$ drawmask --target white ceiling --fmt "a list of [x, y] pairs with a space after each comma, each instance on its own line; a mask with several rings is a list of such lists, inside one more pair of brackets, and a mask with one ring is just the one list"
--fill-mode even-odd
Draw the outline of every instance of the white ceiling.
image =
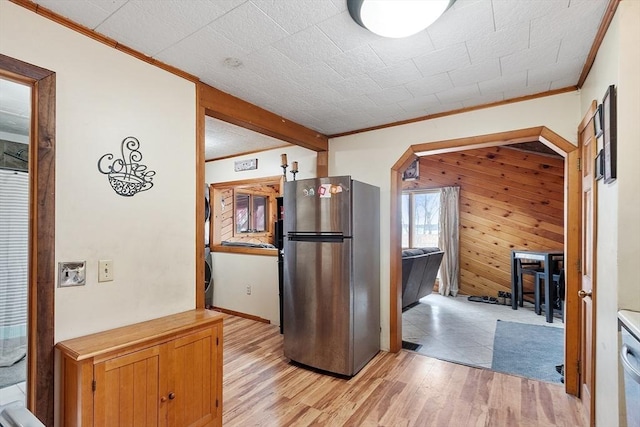
[[[344, 0], [36, 0], [35, 2], [67, 18], [156, 59], [199, 77], [203, 82], [326, 135], [331, 135], [573, 86], [577, 84], [609, 0], [457, 0], [449, 10], [427, 30], [405, 39], [386, 39], [375, 35], [357, 25], [350, 17]], [[229, 156], [230, 151], [219, 152], [212, 148], [207, 150], [207, 158]], [[236, 152], [249, 151], [237, 144]]]
[[205, 160], [217, 159], [256, 152], [287, 146], [291, 144], [284, 141], [267, 136], [212, 117], [206, 117], [205, 124]]

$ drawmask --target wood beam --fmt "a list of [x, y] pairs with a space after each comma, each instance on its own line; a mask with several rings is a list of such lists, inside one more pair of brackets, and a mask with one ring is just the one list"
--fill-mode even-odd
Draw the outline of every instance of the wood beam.
[[289, 120], [248, 102], [200, 82], [198, 86], [198, 95], [200, 103], [206, 110], [206, 115], [291, 143], [317, 152], [328, 151], [328, 137]]
[[328, 177], [328, 151], [319, 151], [317, 155], [316, 173], [317, 177]]

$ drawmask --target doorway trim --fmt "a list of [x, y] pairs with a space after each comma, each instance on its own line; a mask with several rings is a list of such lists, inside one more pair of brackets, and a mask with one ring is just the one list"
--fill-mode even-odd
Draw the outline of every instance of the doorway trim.
[[507, 145], [525, 142], [541, 142], [565, 158], [565, 200], [564, 217], [565, 235], [564, 240], [566, 263], [566, 279], [565, 306], [566, 310], [565, 331], [565, 389], [568, 394], [578, 395], [579, 391], [578, 363], [579, 357], [579, 304], [577, 293], [579, 282], [581, 215], [579, 155], [579, 147], [543, 126], [490, 134], [411, 145], [391, 168], [390, 207], [390, 352], [399, 352], [402, 346], [401, 277], [401, 212], [402, 172], [413, 160], [422, 156], [448, 153], [467, 150]]
[[32, 113], [29, 152], [29, 263], [27, 383], [27, 407], [46, 425], [54, 425], [54, 347], [55, 249], [55, 135], [56, 73], [0, 54], [0, 76], [31, 86]]

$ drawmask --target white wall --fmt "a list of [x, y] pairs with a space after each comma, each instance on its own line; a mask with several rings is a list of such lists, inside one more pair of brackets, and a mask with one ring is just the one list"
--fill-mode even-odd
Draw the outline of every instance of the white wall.
[[598, 181], [597, 291], [596, 320], [596, 425], [613, 426], [623, 425], [624, 407], [619, 398], [619, 375], [617, 325], [617, 310], [621, 308], [640, 311], [640, 285], [637, 279], [637, 261], [640, 257], [640, 200], [637, 191], [640, 180], [640, 143], [640, 126], [638, 122], [640, 115], [640, 57], [637, 52], [640, 41], [640, 1], [621, 1], [616, 14], [599, 50], [594, 65], [581, 91], [581, 113], [585, 113], [594, 98], [599, 104], [608, 86], [612, 84], [617, 86], [618, 127], [617, 180], [609, 184]]
[[[55, 289], [55, 337], [56, 341], [195, 308], [195, 84], [124, 54], [6, 1], [0, 1], [0, 53], [56, 72], [56, 262], [86, 260], [87, 284], [83, 287]], [[98, 172], [97, 161], [105, 153], [119, 154], [121, 141], [128, 136], [135, 136], [141, 143], [142, 163], [157, 172], [153, 187], [132, 197], [120, 197], [111, 189], [106, 176]], [[115, 278], [113, 282], [97, 283], [99, 259], [113, 259]]]
[[[291, 169], [291, 165], [294, 160], [298, 162], [299, 173], [296, 175], [296, 179], [312, 178], [316, 176], [316, 152], [292, 144], [291, 146], [235, 157], [214, 161], [206, 162], [205, 167], [205, 181], [210, 184], [231, 181], [245, 180], [273, 176], [282, 175], [283, 171], [281, 167], [281, 154], [287, 154], [287, 160], [289, 164], [287, 171], [287, 180], [292, 180]], [[238, 172], [234, 172], [234, 161], [258, 158], [258, 169]]]
[[576, 91], [558, 95], [511, 104], [394, 127], [346, 136], [330, 140], [329, 169], [330, 175], [350, 174], [356, 179], [378, 186], [381, 190], [381, 319], [382, 327], [381, 344], [384, 350], [389, 348], [389, 291], [390, 271], [389, 267], [390, 205], [390, 169], [410, 145], [494, 133], [539, 126], [545, 126], [575, 144], [576, 140], [576, 131], [579, 120], [579, 95]]
[[[278, 284], [277, 257], [213, 252], [214, 305], [220, 307], [268, 319], [273, 324], [279, 325]], [[222, 160], [207, 162], [205, 168], [205, 181], [210, 184], [281, 175], [281, 154], [286, 154], [289, 165], [294, 161], [298, 162], [299, 172], [295, 179], [312, 178], [316, 176], [316, 152], [293, 145], [291, 146]], [[258, 158], [258, 170], [234, 172], [234, 161], [252, 158]], [[252, 289], [251, 295], [247, 295], [246, 290], [247, 285], [251, 285]], [[293, 179], [288, 167], [287, 180]]]
[[[213, 252], [214, 304], [215, 306], [259, 317], [268, 320], [275, 325], [280, 325], [279, 312], [278, 266], [276, 256], [268, 256]], [[251, 294], [247, 295], [247, 286], [251, 286]]]
[[619, 268], [618, 297], [619, 308], [640, 311], [640, 283], [637, 279], [637, 263], [640, 258], [640, 200], [638, 193], [640, 178], [640, 122], [640, 55], [638, 51], [640, 44], [640, 1], [622, 1], [619, 6], [619, 30], [618, 41], [620, 48], [618, 79], [618, 173], [620, 177], [618, 184], [618, 196], [625, 208], [618, 210], [618, 245]]

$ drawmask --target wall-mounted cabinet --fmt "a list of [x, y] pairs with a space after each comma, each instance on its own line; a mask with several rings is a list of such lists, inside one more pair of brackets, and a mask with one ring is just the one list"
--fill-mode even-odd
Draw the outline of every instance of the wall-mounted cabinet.
[[194, 310], [61, 342], [55, 346], [60, 353], [61, 373], [61, 424], [66, 427], [87, 426], [221, 426], [222, 419], [222, 315], [208, 310]]

